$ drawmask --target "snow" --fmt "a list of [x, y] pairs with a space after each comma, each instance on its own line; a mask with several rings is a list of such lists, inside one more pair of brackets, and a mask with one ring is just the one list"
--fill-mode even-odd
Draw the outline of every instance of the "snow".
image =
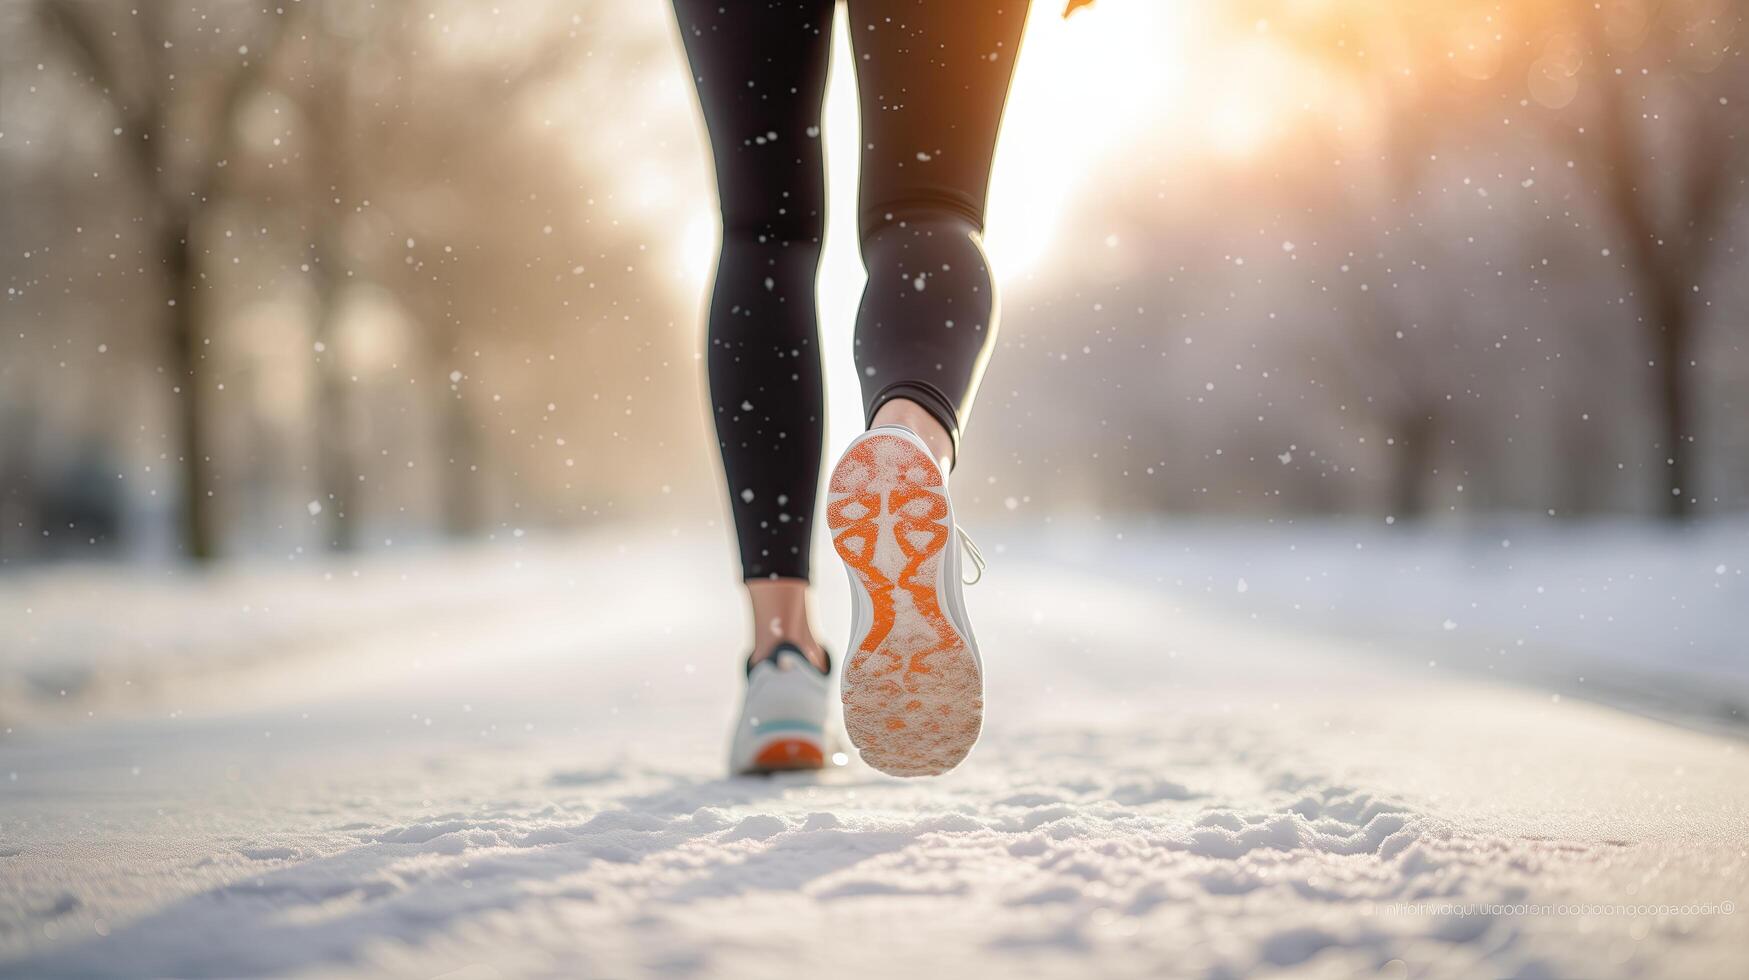
[[1743, 734], [1749, 712], [1749, 519], [1717, 518], [1677, 528], [1632, 520], [1572, 522], [1494, 516], [1459, 525], [1367, 525], [1352, 521], [1292, 520], [1273, 525], [1175, 521], [1104, 528], [1072, 523], [1031, 546], [1040, 558], [1109, 567], [1119, 563], [1128, 575], [1207, 601], [1244, 598], [1220, 604], [1224, 611], [1281, 628], [1340, 633], [1385, 656], [1411, 657], [1410, 650], [1424, 651], [1441, 665], [1532, 683], [1546, 689]]
[[[305, 974], [667, 976], [879, 975], [1156, 976], [1739, 975], [1749, 957], [1740, 906], [1749, 895], [1749, 767], [1739, 735], [1655, 720], [1538, 686], [1532, 673], [1446, 667], [1430, 643], [1530, 625], [1444, 561], [1438, 535], [1411, 537], [1370, 565], [1313, 546], [1363, 535], [1339, 527], [1121, 529], [977, 527], [993, 565], [968, 600], [990, 673], [987, 734], [964, 768], [936, 781], [891, 780], [854, 763], [817, 777], [721, 778], [743, 630], [724, 544], [710, 532], [523, 539], [505, 546], [227, 570], [205, 581], [77, 568], [0, 581], [6, 675], [13, 678], [0, 765], [0, 972], [27, 976]], [[1663, 638], [1696, 678], [1716, 666], [1710, 591], [1692, 593], [1681, 639], [1628, 627], [1666, 603], [1672, 567], [1645, 559], [1657, 586], [1616, 590], [1609, 599], [1629, 636]], [[1687, 556], [1713, 588], [1741, 599], [1742, 535], [1720, 534], [1717, 547], [1681, 549], [1623, 531], [1597, 553]], [[1514, 656], [1541, 662], [1550, 634], [1582, 641], [1545, 662], [1636, 667], [1560, 626], [1565, 605]], [[1615, 573], [1601, 561], [1564, 571], [1528, 559], [1488, 584], [1601, 582]], [[42, 690], [43, 665], [86, 646], [81, 685], [65, 697]], [[843, 634], [845, 586], [831, 576], [818, 603], [829, 637]], [[1386, 588], [1393, 566], [1406, 583], [1363, 604], [1350, 589]], [[1512, 551], [1568, 547], [1523, 531]], [[1447, 595], [1413, 599], [1435, 576], [1439, 568]], [[1289, 542], [1304, 565], [1271, 562]]]

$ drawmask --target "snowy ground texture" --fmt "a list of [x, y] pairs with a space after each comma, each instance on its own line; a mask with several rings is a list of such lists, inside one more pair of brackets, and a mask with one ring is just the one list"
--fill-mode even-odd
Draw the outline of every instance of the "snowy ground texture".
[[[1117, 532], [1108, 526], [981, 536], [995, 563], [968, 599], [990, 673], [987, 735], [962, 770], [933, 781], [890, 780], [853, 762], [816, 778], [722, 779], [742, 628], [721, 541], [710, 532], [605, 538], [229, 572], [200, 583], [89, 569], [0, 581], [0, 711], [0, 974], [24, 976], [350, 974], [425, 976], [1036, 976], [1742, 976], [1749, 968], [1749, 757], [1741, 732], [1746, 539], [1741, 525], [1662, 545], [1623, 535], [1567, 565], [1547, 556], [1561, 544], [1517, 534], [1514, 560], [1328, 528]], [[844, 586], [830, 576], [820, 605], [831, 636], [842, 633]], [[1656, 670], [1661, 651], [1671, 661], [1668, 689], [1630, 696]]]

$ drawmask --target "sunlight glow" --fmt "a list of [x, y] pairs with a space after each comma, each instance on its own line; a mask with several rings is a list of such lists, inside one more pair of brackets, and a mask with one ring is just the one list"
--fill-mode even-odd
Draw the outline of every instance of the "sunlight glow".
[[1132, 176], [1124, 162], [1126, 152], [1150, 141], [1160, 129], [1170, 126], [1184, 92], [1186, 8], [1171, 2], [1102, 4], [1062, 20], [1060, 4], [1034, 4], [1007, 106], [993, 177], [986, 243], [1001, 277], [1022, 277], [1049, 256], [1064, 215], [1078, 196], [1103, 182]]
[[[857, 182], [859, 173], [857, 92], [853, 72], [844, 69], [853, 62], [845, 16], [835, 18], [831, 71], [821, 126], [828, 178], [828, 208], [825, 243], [818, 285], [818, 301], [827, 395], [828, 446], [844, 446], [863, 429], [860, 384], [852, 366], [854, 321], [866, 275], [861, 263], [857, 239]], [[814, 543], [817, 551], [823, 547], [824, 536]]]
[[1198, 135], [1209, 150], [1223, 157], [1244, 157], [1264, 151], [1272, 133], [1279, 132], [1289, 107], [1283, 93], [1307, 93], [1308, 73], [1304, 64], [1284, 56], [1276, 44], [1262, 39], [1232, 44], [1221, 58], [1222, 82], [1204, 97], [1197, 114]]

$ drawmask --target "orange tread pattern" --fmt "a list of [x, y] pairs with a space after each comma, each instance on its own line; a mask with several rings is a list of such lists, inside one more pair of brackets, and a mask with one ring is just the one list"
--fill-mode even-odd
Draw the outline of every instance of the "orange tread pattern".
[[952, 538], [941, 472], [927, 454], [899, 435], [872, 435], [853, 444], [832, 474], [827, 517], [836, 549], [867, 593], [872, 616], [867, 634], [850, 653], [844, 670], [843, 695], [846, 731], [868, 764], [892, 775], [932, 775], [945, 772], [963, 760], [979, 736], [982, 713], [982, 680], [975, 656], [938, 602], [937, 579], [948, 567], [944, 553]]

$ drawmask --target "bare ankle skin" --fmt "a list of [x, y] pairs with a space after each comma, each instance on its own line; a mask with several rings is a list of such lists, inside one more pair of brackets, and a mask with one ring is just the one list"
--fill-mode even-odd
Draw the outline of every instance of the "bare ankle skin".
[[780, 645], [785, 642], [794, 644], [821, 670], [827, 669], [824, 651], [814, 636], [808, 614], [808, 582], [802, 579], [780, 578], [747, 581], [746, 585], [752, 610], [754, 633], [751, 662], [756, 663], [768, 657]]
[[870, 426], [896, 424], [909, 429], [920, 437], [928, 447], [944, 473], [951, 471], [954, 459], [954, 449], [951, 437], [936, 418], [916, 402], [901, 398], [894, 398], [884, 403], [876, 413]]

